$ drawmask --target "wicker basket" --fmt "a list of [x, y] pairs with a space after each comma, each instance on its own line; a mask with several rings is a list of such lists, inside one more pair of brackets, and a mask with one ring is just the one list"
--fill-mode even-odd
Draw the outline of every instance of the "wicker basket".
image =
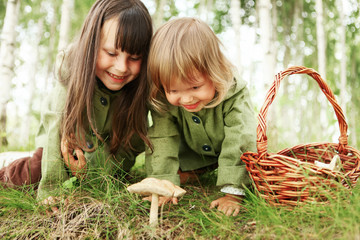
[[[347, 124], [341, 108], [337, 103], [333, 94], [326, 83], [317, 72], [312, 69], [300, 66], [295, 66], [277, 74], [258, 116], [257, 139], [257, 153], [251, 152], [247, 152], [242, 155], [241, 160], [245, 162], [246, 166], [258, 194], [272, 205], [278, 205], [294, 206], [308, 202], [326, 202], [331, 198], [335, 198], [335, 193], [334, 188], [350, 189], [355, 185], [360, 173], [360, 152], [357, 150], [347, 145]], [[291, 148], [287, 148], [277, 153], [267, 153], [266, 118], [269, 106], [273, 102], [282, 79], [287, 76], [294, 74], [307, 74], [316, 80], [321, 89], [333, 107], [339, 124], [340, 134], [339, 143], [315, 143], [298, 145]], [[329, 164], [336, 154], [340, 157], [342, 166], [341, 170], [337, 171], [318, 166], [315, 161]]]

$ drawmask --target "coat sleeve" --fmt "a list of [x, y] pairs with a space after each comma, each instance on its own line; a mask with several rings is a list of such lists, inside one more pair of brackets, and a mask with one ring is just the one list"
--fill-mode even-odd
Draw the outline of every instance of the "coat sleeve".
[[66, 98], [67, 91], [64, 85], [59, 82], [59, 76], [66, 77], [68, 74], [64, 62], [66, 55], [62, 50], [57, 56], [55, 70], [56, 84], [48, 96], [42, 107], [40, 125], [36, 139], [36, 145], [43, 148], [42, 163], [41, 164], [42, 177], [40, 181], [37, 198], [40, 201], [50, 196], [58, 195], [61, 184], [69, 178], [62, 158], [60, 147], [60, 123], [62, 116]]
[[167, 113], [161, 114], [153, 111], [151, 113], [152, 121], [153, 123], [148, 132], [151, 142], [153, 146], [153, 152], [148, 148], [146, 149], [145, 162], [146, 171], [148, 177], [153, 177], [161, 179], [166, 179], [177, 185], [180, 185], [180, 180], [179, 176], [177, 172], [179, 168], [179, 157], [178, 159], [180, 138], [178, 127], [177, 129], [176, 125], [175, 120], [171, 114]]
[[248, 186], [250, 179], [244, 164], [239, 157], [246, 151], [256, 151], [256, 118], [255, 120], [253, 109], [247, 88], [244, 88], [235, 95], [224, 104], [224, 129], [225, 137], [223, 141], [218, 163], [219, 164], [218, 173], [217, 186], [231, 185], [235, 187], [242, 188], [243, 185]]
[[40, 201], [50, 196], [58, 195], [59, 187], [63, 182], [69, 178], [62, 159], [60, 148], [60, 135], [59, 133], [60, 123], [64, 106], [66, 94], [66, 88], [57, 81], [57, 86], [55, 86], [48, 98], [49, 99], [43, 107], [42, 111], [40, 127], [38, 132], [36, 141], [38, 147], [43, 147], [42, 166], [42, 177], [40, 181], [38, 192], [38, 200]]

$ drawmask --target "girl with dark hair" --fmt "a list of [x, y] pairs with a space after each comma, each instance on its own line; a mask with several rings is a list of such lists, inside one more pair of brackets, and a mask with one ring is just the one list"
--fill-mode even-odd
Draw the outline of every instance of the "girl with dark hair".
[[57, 82], [44, 107], [39, 131], [36, 140], [38, 148], [31, 158], [18, 159], [7, 167], [0, 170], [0, 179], [7, 186], [30, 184], [40, 181], [38, 192], [38, 199], [47, 203], [53, 202], [55, 196], [59, 194], [59, 186], [72, 175], [91, 177], [90, 169], [100, 169], [110, 174], [118, 170], [127, 171], [134, 165], [135, 157], [145, 149], [145, 144], [150, 145], [147, 135], [147, 102], [149, 86], [146, 77], [146, 70], [149, 47], [152, 35], [152, 22], [148, 11], [140, 0], [97, 0], [92, 7], [85, 20], [78, 38], [68, 49], [60, 52], [57, 58], [56, 70]]

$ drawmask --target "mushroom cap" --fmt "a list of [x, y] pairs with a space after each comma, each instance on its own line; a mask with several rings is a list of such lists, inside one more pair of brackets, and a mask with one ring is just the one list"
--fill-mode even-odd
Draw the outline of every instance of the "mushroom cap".
[[178, 186], [167, 180], [162, 180], [154, 178], [146, 178], [141, 181], [128, 187], [127, 186], [127, 190], [132, 193], [138, 193], [138, 194], [147, 196], [152, 194], [156, 194], [167, 197], [179, 197], [183, 196], [186, 192], [186, 191]]

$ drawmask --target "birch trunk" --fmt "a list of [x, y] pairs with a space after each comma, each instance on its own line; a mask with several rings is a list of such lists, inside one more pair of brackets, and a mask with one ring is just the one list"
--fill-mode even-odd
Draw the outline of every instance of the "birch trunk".
[[69, 42], [70, 34], [71, 21], [71, 17], [73, 10], [74, 4], [74, 0], [63, 0], [63, 2], [61, 8], [61, 13], [60, 32], [58, 50], [62, 50], [66, 48]]
[[[271, 16], [272, 6], [270, 0], [259, 0], [258, 8], [259, 16], [260, 40], [262, 50], [263, 54], [262, 71], [263, 74], [262, 79], [265, 84], [266, 90], [263, 92], [268, 92], [268, 88], [272, 83], [274, 78], [275, 72], [275, 67], [276, 59], [272, 32], [274, 35], [274, 30], [272, 25], [273, 21]], [[274, 150], [278, 147], [277, 126], [277, 108], [276, 104], [273, 106], [271, 106], [271, 111], [268, 117], [268, 130], [271, 141], [269, 143], [269, 150]]]
[[213, 0], [200, 0], [199, 2], [198, 13], [200, 18], [204, 21], [208, 23], [211, 23], [212, 19], [209, 18], [209, 13], [211, 13], [213, 9]]
[[346, 96], [348, 95], [347, 90], [346, 67], [347, 63], [346, 48], [346, 32], [345, 19], [343, 5], [343, 0], [337, 0], [337, 2], [339, 13], [340, 22], [339, 31], [340, 38], [339, 49], [341, 54], [340, 65], [340, 103], [343, 111], [346, 117]]
[[34, 48], [31, 65], [32, 65], [31, 71], [28, 73], [29, 79], [27, 90], [30, 93], [28, 101], [25, 103], [27, 107], [25, 112], [24, 115], [21, 115], [22, 120], [21, 123], [21, 129], [20, 131], [21, 133], [18, 139], [19, 141], [19, 145], [23, 146], [27, 146], [29, 142], [30, 137], [31, 117], [32, 107], [33, 103], [33, 99], [35, 95], [35, 91], [36, 75], [38, 68], [39, 59], [40, 43], [43, 32], [43, 18], [40, 18], [37, 25], [38, 28], [37, 35], [34, 42]]
[[165, 0], [156, 0], [156, 10], [153, 17], [154, 21], [154, 24], [155, 30], [163, 23], [164, 13]]
[[326, 49], [325, 32], [324, 28], [323, 11], [323, 7], [322, 0], [316, 0], [315, 9], [317, 14], [316, 19], [317, 40], [318, 60], [318, 71], [321, 76], [325, 79], [326, 79]]
[[[45, 91], [50, 90], [52, 86], [51, 82], [52, 83], [51, 79], [53, 78], [54, 74], [54, 68], [53, 70], [54, 61], [53, 54], [56, 49], [55, 41], [56, 39], [55, 37], [57, 29], [56, 30], [58, 22], [57, 21], [57, 17], [58, 11], [55, 11], [55, 9], [54, 9], [54, 13], [53, 17], [51, 21], [50, 32], [49, 46], [47, 49], [47, 75], [45, 83]], [[54, 8], [56, 7], [56, 3], [54, 7]]]
[[236, 59], [234, 64], [237, 68], [240, 79], [242, 79], [242, 73], [241, 52], [241, 28], [242, 24], [241, 19], [241, 5], [240, 0], [231, 0], [230, 14], [234, 32], [235, 34], [235, 43]]
[[[360, 111], [359, 110], [359, 106], [356, 106], [356, 104], [353, 99], [351, 102], [350, 107], [350, 122], [350, 133], [351, 131], [350, 137], [351, 141], [350, 141], [355, 148], [359, 148], [360, 146], [360, 145], [356, 144], [358, 143], [357, 130], [359, 115]], [[351, 67], [350, 68], [351, 74], [353, 81], [357, 79], [359, 79], [359, 74], [357, 70], [356, 55], [357, 54], [351, 54], [351, 59], [350, 63]], [[350, 88], [351, 94], [352, 96], [356, 96], [356, 93], [358, 90], [354, 88]], [[354, 44], [360, 44], [355, 41]]]
[[6, 13], [2, 32], [1, 36], [0, 59], [0, 81], [1, 85], [0, 92], [0, 107], [1, 111], [0, 116], [0, 145], [7, 145], [6, 130], [6, 123], [7, 119], [6, 112], [6, 107], [8, 102], [10, 98], [11, 88], [11, 82], [14, 76], [14, 64], [15, 58], [14, 51], [15, 47], [16, 33], [15, 29], [18, 21], [19, 16], [20, 0], [8, 0], [6, 9]]
[[[316, 0], [315, 6], [316, 14], [316, 19], [317, 41], [318, 63], [318, 71], [322, 78], [326, 81], [326, 45], [324, 25], [323, 10], [323, 0]], [[321, 118], [316, 117], [316, 122], [312, 126], [316, 133], [320, 131], [322, 134], [328, 126], [328, 121], [322, 122]], [[314, 106], [313, 111], [313, 116], [322, 116], [324, 111], [328, 109], [327, 103], [325, 103], [326, 100], [322, 101], [318, 101], [320, 105], [318, 109], [317, 106]], [[324, 97], [320, 99], [325, 99]]]
[[273, 32], [272, 26], [271, 9], [271, 4], [270, 0], [259, 0], [259, 25], [260, 31], [261, 45], [264, 57], [263, 66], [263, 75], [264, 73], [263, 79], [266, 84], [271, 84], [275, 71], [275, 62], [272, 43], [272, 37], [271, 33]]

